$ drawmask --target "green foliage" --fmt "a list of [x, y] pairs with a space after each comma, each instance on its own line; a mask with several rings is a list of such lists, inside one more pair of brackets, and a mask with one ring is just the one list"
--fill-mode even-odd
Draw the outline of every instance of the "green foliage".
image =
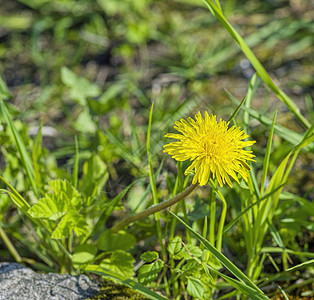
[[187, 290], [188, 294], [192, 296], [193, 297], [202, 298], [203, 296], [204, 291], [204, 287], [202, 283], [199, 279], [191, 277], [187, 277]]
[[[287, 297], [313, 296], [311, 289], [314, 257], [311, 248], [313, 233], [313, 178], [310, 167], [313, 161], [313, 102], [309, 91], [313, 85], [311, 74], [312, 23], [309, 16], [310, 4], [302, 1], [249, 1], [214, 1], [100, 0], [4, 1], [0, 12], [1, 42], [0, 95], [0, 217], [1, 257], [32, 265], [40, 271], [76, 273], [91, 272], [133, 288], [151, 299], [213, 299], [241, 298], [262, 299], [268, 297], [276, 297], [281, 293]], [[117, 233], [109, 230], [115, 223], [177, 194], [187, 187], [193, 175], [183, 176], [189, 162], [179, 162], [176, 169], [171, 159], [162, 156], [163, 137], [180, 118], [189, 116], [198, 111], [207, 110], [242, 127], [257, 142], [252, 149], [256, 156], [248, 183], [235, 184], [234, 189], [216, 187], [215, 179], [169, 209], [172, 213], [158, 212], [155, 216], [136, 221]], [[277, 284], [283, 288], [275, 290]]]
[[101, 236], [99, 237], [98, 244], [99, 249], [106, 251], [120, 250], [124, 250], [126, 251], [130, 249], [134, 246], [136, 241], [134, 236], [128, 233], [124, 232], [121, 231], [117, 233], [113, 233], [109, 230], [103, 232]]
[[158, 275], [162, 269], [163, 267], [163, 262], [160, 260], [155, 260], [154, 262], [147, 264], [144, 265], [139, 269], [138, 274], [138, 278], [139, 282], [143, 284], [147, 284], [152, 282], [157, 279]]
[[75, 264], [83, 264], [91, 262], [93, 262], [97, 253], [97, 248], [90, 244], [84, 244], [76, 247], [75, 248], [72, 257], [72, 262]]
[[111, 254], [109, 258], [103, 259], [100, 264], [100, 267], [111, 270], [112, 271], [118, 276], [122, 276], [125, 278], [132, 278], [134, 270], [133, 269], [134, 257], [133, 259], [132, 255], [125, 251], [121, 250], [116, 250]]
[[141, 256], [141, 259], [146, 262], [150, 262], [149, 263], [155, 260], [159, 257], [158, 252], [154, 251], [146, 251], [148, 252], [144, 252]]
[[28, 214], [34, 218], [45, 219], [43, 220], [59, 221], [55, 228], [53, 228], [52, 238], [59, 239], [66, 238], [74, 231], [79, 239], [83, 239], [88, 233], [88, 225], [83, 215], [79, 213], [82, 207], [82, 200], [78, 191], [66, 180], [54, 180], [49, 182], [49, 186], [53, 191], [53, 193], [49, 192], [28, 210]]

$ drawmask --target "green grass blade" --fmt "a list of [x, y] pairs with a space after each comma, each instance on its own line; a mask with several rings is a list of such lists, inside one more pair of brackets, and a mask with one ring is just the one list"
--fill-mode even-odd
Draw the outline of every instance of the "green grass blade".
[[256, 290], [250, 287], [245, 284], [230, 277], [211, 268], [212, 271], [216, 273], [220, 276], [232, 286], [239, 291], [246, 295], [250, 297], [250, 299], [262, 300], [269, 299], [265, 294], [262, 294]]
[[75, 160], [73, 170], [73, 185], [77, 190], [78, 182], [78, 171], [79, 157], [79, 153], [78, 140], [76, 135], [75, 138]]
[[279, 288], [281, 292], [284, 297], [284, 299], [289, 300], [290, 299], [282, 288], [279, 286]]
[[271, 151], [272, 139], [273, 138], [275, 122], [277, 114], [277, 111], [275, 111], [271, 128], [268, 139], [266, 151], [263, 163], [263, 171], [261, 184], [260, 189], [260, 195], [262, 196], [264, 192], [264, 189], [267, 175]]
[[185, 228], [192, 232], [205, 247], [208, 250], [219, 260], [221, 264], [222, 264], [236, 277], [241, 281], [256, 291], [260, 293], [260, 295], [264, 295], [264, 293], [255, 285], [253, 281], [249, 278], [235, 265], [226, 257], [204, 238], [188, 225], [180, 218], [169, 210], [169, 213], [185, 226]]
[[237, 223], [241, 218], [244, 215], [254, 206], [261, 202], [266, 200], [267, 198], [271, 196], [285, 185], [286, 184], [285, 182], [281, 184], [281, 185], [274, 189], [270, 192], [265, 195], [257, 201], [252, 204], [248, 206], [243, 210], [241, 212], [239, 215], [224, 227], [224, 229], [223, 233], [225, 233], [227, 231]]
[[314, 133], [313, 135], [314, 127], [314, 121], [313, 123], [308, 129], [303, 136], [303, 137], [300, 143], [294, 147], [293, 152], [299, 151], [301, 148], [305, 148], [306, 147], [310, 144], [313, 143], [312, 145], [314, 149]]
[[[293, 145], [303, 140], [303, 136], [293, 131], [279, 125], [275, 125], [275, 133], [283, 139], [292, 144]], [[259, 113], [253, 109], [243, 106], [243, 109], [249, 112], [250, 115], [254, 118], [258, 120], [263, 124], [270, 128], [272, 123], [272, 120], [268, 118], [264, 115]], [[309, 144], [303, 149], [309, 152], [313, 152], [314, 150], [314, 144]], [[231, 100], [235, 105], [239, 105], [240, 102], [232, 96]], [[313, 127], [313, 125], [309, 128], [309, 129]]]
[[[246, 96], [245, 96], [235, 110], [230, 117], [227, 122], [231, 121], [236, 115], [238, 113], [245, 102], [247, 98]], [[229, 97], [233, 97], [230, 92], [226, 89], [225, 90], [225, 91]]]
[[104, 132], [108, 138], [111, 143], [114, 144], [115, 148], [115, 151], [120, 155], [127, 161], [134, 165], [134, 166], [138, 168], [142, 163], [138, 157], [133, 155], [121, 141], [112, 133], [108, 130], [104, 130]]
[[34, 139], [34, 141], [31, 154], [32, 156], [32, 161], [34, 169], [34, 180], [40, 192], [41, 191], [44, 183], [41, 177], [40, 166], [39, 162], [42, 155], [42, 129], [44, 122], [42, 121], [37, 133]]
[[38, 197], [38, 193], [34, 178], [34, 171], [31, 159], [28, 153], [20, 135], [15, 126], [11, 116], [4, 103], [2, 99], [0, 99], [0, 108], [1, 112], [5, 119], [9, 127], [14, 138], [15, 143], [21, 156], [21, 158], [27, 174], [27, 176], [30, 182], [36, 197]]
[[29, 203], [14, 189], [12, 185], [8, 182], [1, 176], [0, 177], [0, 181], [1, 181], [12, 191], [4, 190], [0, 190], [1, 192], [5, 192], [9, 194], [13, 203], [19, 208], [28, 216], [28, 214], [27, 212], [30, 207]]
[[307, 268], [310, 266], [314, 266], [314, 259], [307, 261], [292, 267], [286, 270], [287, 272], [294, 271], [302, 269]]
[[143, 285], [131, 279], [124, 278], [124, 277], [108, 269], [103, 268], [97, 265], [87, 265], [84, 270], [87, 272], [90, 272], [101, 276], [105, 276], [118, 281], [123, 284], [137, 291], [150, 299], [157, 300], [166, 300], [168, 299], [152, 291]]
[[230, 34], [235, 41], [251, 63], [255, 69], [258, 75], [276, 95], [300, 121], [306, 128], [310, 126], [308, 120], [302, 115], [298, 106], [294, 103], [292, 99], [287, 96], [283, 91], [276, 86], [270, 76], [251, 50], [247, 45], [243, 39], [233, 27], [227, 20], [219, 9], [214, 4], [214, 3], [209, 0], [202, 0], [207, 6], [220, 23], [221, 23]]
[[19, 254], [18, 252], [13, 245], [3, 229], [2, 228], [0, 223], [0, 236], [6, 246], [13, 257], [17, 263], [22, 263], [22, 258]]
[[[286, 248], [285, 251], [290, 254], [296, 255], [302, 257], [314, 258], [314, 253], [312, 252], [305, 252], [297, 251], [289, 249]], [[263, 247], [261, 250], [261, 252], [266, 253], [281, 253], [284, 251], [280, 248], [276, 247]]]
[[87, 240], [100, 230], [104, 225], [105, 223], [112, 213], [117, 204], [118, 204], [125, 195], [134, 184], [135, 183], [132, 183], [129, 185], [120, 192], [115, 198], [111, 200], [108, 206], [99, 218], [93, 229], [93, 231], [83, 240], [85, 241]]
[[[156, 205], [159, 203], [158, 200], [156, 184], [154, 174], [152, 163], [151, 155], [150, 140], [151, 129], [153, 114], [153, 109], [154, 103], [152, 103], [150, 111], [148, 127], [147, 132], [147, 140], [146, 144], [147, 148], [147, 155], [148, 159], [149, 171], [150, 184], [152, 192], [153, 200], [153, 204]], [[157, 233], [162, 252], [162, 257], [165, 257], [165, 247], [163, 243], [162, 232], [162, 230], [160, 218], [160, 212], [158, 212], [154, 214], [156, 225]]]
[[284, 245], [280, 235], [278, 231], [274, 225], [273, 224], [270, 218], [268, 219], [267, 220], [268, 227], [270, 231], [270, 232], [278, 246], [280, 247], [287, 256], [289, 259], [289, 257], [288, 253], [287, 253]]

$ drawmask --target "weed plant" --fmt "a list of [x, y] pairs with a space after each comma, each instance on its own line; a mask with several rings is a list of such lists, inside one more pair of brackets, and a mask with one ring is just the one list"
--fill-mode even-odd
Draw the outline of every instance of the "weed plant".
[[[96, 274], [105, 279], [129, 286], [150, 299], [266, 299], [278, 295], [288, 299], [289, 295], [312, 297], [314, 256], [313, 251], [313, 164], [314, 137], [313, 106], [309, 90], [311, 79], [307, 72], [283, 79], [284, 84], [304, 96], [304, 104], [287, 95], [265, 70], [282, 66], [284, 73], [292, 59], [300, 58], [306, 70], [312, 43], [311, 30], [307, 5], [295, 4], [294, 12], [303, 16], [302, 20], [290, 16], [279, 19], [271, 17], [287, 13], [287, 0], [272, 3], [209, 0], [172, 2], [147, 0], [49, 1], [20, 1], [5, 4], [6, 14], [1, 14], [5, 44], [1, 49], [2, 62], [12, 61], [12, 48], [16, 54], [16, 64], [26, 62], [21, 72], [14, 76], [17, 66], [6, 63], [0, 83], [0, 109], [1, 185], [0, 212], [1, 260], [14, 260], [40, 271], [76, 274]], [[224, 93], [216, 92], [217, 100], [210, 101], [210, 94], [218, 89], [218, 78], [235, 66], [238, 60], [246, 87], [235, 94], [229, 86], [222, 86]], [[250, 23], [250, 15], [259, 28], [242, 27], [241, 22]], [[24, 12], [19, 15], [12, 13], [13, 8]], [[162, 154], [162, 148], [175, 159]], [[243, 20], [235, 19], [240, 11]], [[173, 132], [173, 126], [183, 135]], [[237, 30], [230, 23], [238, 23]], [[274, 11], [267, 16], [266, 10]]]

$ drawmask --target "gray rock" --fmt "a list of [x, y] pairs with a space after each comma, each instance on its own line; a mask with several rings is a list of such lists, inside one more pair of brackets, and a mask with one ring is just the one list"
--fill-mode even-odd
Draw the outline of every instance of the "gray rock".
[[86, 275], [72, 276], [64, 274], [58, 274], [54, 273], [42, 274], [37, 273], [32, 270], [17, 263], [10, 263], [4, 262], [0, 264], [0, 300], [51, 300], [72, 300], [85, 299], [94, 296], [101, 288], [101, 284], [95, 280], [89, 279]]

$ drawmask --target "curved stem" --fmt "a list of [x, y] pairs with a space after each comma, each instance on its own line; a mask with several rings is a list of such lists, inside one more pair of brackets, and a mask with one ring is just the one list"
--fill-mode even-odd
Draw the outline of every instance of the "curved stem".
[[114, 232], [116, 232], [122, 229], [129, 224], [142, 219], [148, 216], [165, 209], [169, 207], [188, 196], [190, 194], [191, 194], [198, 185], [198, 183], [194, 185], [193, 184], [186, 188], [185, 190], [174, 197], [168, 200], [162, 202], [156, 205], [154, 205], [141, 212], [134, 215], [126, 218], [119, 222], [110, 229]]

